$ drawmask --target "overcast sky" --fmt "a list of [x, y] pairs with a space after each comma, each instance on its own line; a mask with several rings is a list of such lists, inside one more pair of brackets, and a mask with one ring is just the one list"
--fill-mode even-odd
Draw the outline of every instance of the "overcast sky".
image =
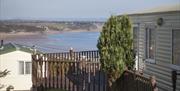
[[180, 0], [0, 0], [0, 19], [49, 19], [68, 18], [106, 18], [113, 14], [114, 15], [116, 15], [125, 13], [129, 12], [140, 11], [145, 9], [149, 9], [154, 7], [166, 5], [170, 5], [180, 3]]

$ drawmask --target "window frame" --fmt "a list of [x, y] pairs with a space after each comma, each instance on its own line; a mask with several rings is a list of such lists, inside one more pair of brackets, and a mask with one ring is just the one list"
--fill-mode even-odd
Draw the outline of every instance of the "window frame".
[[[18, 64], [19, 68], [18, 66], [19, 74], [20, 75], [31, 75], [32, 73], [32, 62], [30, 61], [18, 61]], [[27, 73], [26, 71], [27, 67], [26, 69], [27, 66], [26, 63], [30, 63], [30, 65], [29, 72], [31, 73]], [[21, 74], [20, 69], [20, 62], [23, 62], [23, 67], [22, 65], [23, 69], [23, 72]]]
[[172, 64], [172, 65], [179, 66], [180, 68], [180, 65], [176, 64], [174, 60], [174, 31], [180, 31], [180, 28], [174, 28], [176, 29], [172, 29], [172, 62], [171, 60]]
[[[155, 64], [156, 63], [155, 58], [156, 60], [156, 40], [157, 42], [156, 37], [157, 37], [156, 30], [156, 26], [149, 26], [145, 28], [145, 61], [149, 63]], [[150, 55], [149, 51], [150, 43], [149, 44], [150, 40], [150, 37], [149, 39], [150, 35], [150, 31], [154, 31], [154, 37], [155, 35], [154, 42], [154, 50], [153, 55], [154, 53], [154, 58], [150, 58], [150, 56], [148, 55]]]
[[[29, 74], [33, 73], [32, 72], [32, 62], [26, 61], [25, 62], [24, 66], [25, 64], [25, 74]], [[27, 71], [27, 65], [29, 62], [29, 70], [28, 68], [29, 72], [29, 73]]]
[[134, 47], [134, 27], [138, 28], [137, 29], [137, 45], [136, 43], [137, 49], [137, 54], [139, 57], [138, 53], [139, 55], [139, 28], [140, 30], [139, 24], [135, 24], [132, 26], [133, 34], [133, 49]]
[[[24, 71], [25, 73], [24, 69], [25, 71], [24, 67], [25, 69], [24, 65], [24, 61], [18, 61], [18, 71], [20, 75], [24, 75], [25, 74]], [[23, 68], [23, 72], [21, 68], [21, 66]], [[21, 65], [21, 63], [22, 63], [22, 64]]]
[[[137, 51], [135, 53], [135, 57], [137, 57], [135, 61], [137, 61], [137, 65], [134, 67], [138, 69], [135, 70], [139, 70], [140, 68], [139, 55], [139, 38], [140, 28], [140, 24], [138, 23], [135, 24], [133, 24], [132, 28], [133, 42], [133, 50], [134, 48], [134, 28], [137, 28], [136, 33], [137, 31], [137, 36], [136, 34], [137, 38], [137, 41], [136, 39], [137, 45], [136, 43], [137, 50], [136, 48]], [[135, 51], [135, 50], [134, 49], [134, 51]]]

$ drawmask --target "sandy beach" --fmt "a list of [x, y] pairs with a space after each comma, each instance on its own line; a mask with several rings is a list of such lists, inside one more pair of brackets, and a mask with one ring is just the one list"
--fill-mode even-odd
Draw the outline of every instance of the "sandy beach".
[[103, 30], [102, 29], [102, 27], [98, 27], [97, 29], [86, 30], [80, 29], [72, 30], [67, 28], [62, 31], [52, 30], [47, 31], [43, 32], [22, 32], [12, 33], [8, 33], [0, 32], [0, 40], [3, 40], [1, 39], [5, 40], [9, 40], [10, 39], [11, 40], [16, 39], [29, 38], [33, 39], [31, 38], [45, 38], [46, 35], [59, 34], [66, 32], [95, 32]]

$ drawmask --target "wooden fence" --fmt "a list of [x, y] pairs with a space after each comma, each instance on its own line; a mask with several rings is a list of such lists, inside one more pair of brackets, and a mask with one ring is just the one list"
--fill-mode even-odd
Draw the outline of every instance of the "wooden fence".
[[114, 85], [115, 87], [113, 88], [116, 88], [112, 91], [157, 91], [155, 90], [154, 89], [152, 85], [151, 80], [151, 79], [143, 77], [143, 76], [138, 73], [137, 73], [133, 71], [126, 70], [123, 74], [116, 82]]
[[[99, 55], [98, 51], [89, 51], [73, 52], [71, 49], [70, 52], [64, 53], [54, 53], [40, 54], [32, 55], [32, 75], [33, 91], [48, 91], [48, 89], [62, 89], [66, 91], [106, 91], [106, 85], [107, 81], [106, 78], [106, 74], [100, 70], [100, 66]], [[126, 71], [121, 78], [120, 78], [118, 83], [122, 83], [117, 86], [118, 85], [113, 85], [119, 87], [120, 87], [121, 91], [152, 91], [151, 87], [152, 88], [150, 80], [141, 76], [136, 74], [129, 71]], [[128, 89], [132, 87], [136, 89], [138, 90], [130, 89]]]

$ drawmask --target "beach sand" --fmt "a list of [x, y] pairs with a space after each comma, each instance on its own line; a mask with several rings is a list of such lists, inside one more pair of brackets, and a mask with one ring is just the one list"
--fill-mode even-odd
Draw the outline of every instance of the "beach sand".
[[86, 30], [80, 29], [72, 30], [67, 28], [62, 31], [51, 30], [43, 32], [24, 32], [10, 33], [6, 33], [0, 32], [0, 40], [11, 40], [15, 39], [30, 38], [43, 38], [48, 35], [55, 34], [60, 34], [64, 32], [95, 32], [103, 30], [102, 29], [102, 27], [98, 27], [97, 29], [90, 30]]

